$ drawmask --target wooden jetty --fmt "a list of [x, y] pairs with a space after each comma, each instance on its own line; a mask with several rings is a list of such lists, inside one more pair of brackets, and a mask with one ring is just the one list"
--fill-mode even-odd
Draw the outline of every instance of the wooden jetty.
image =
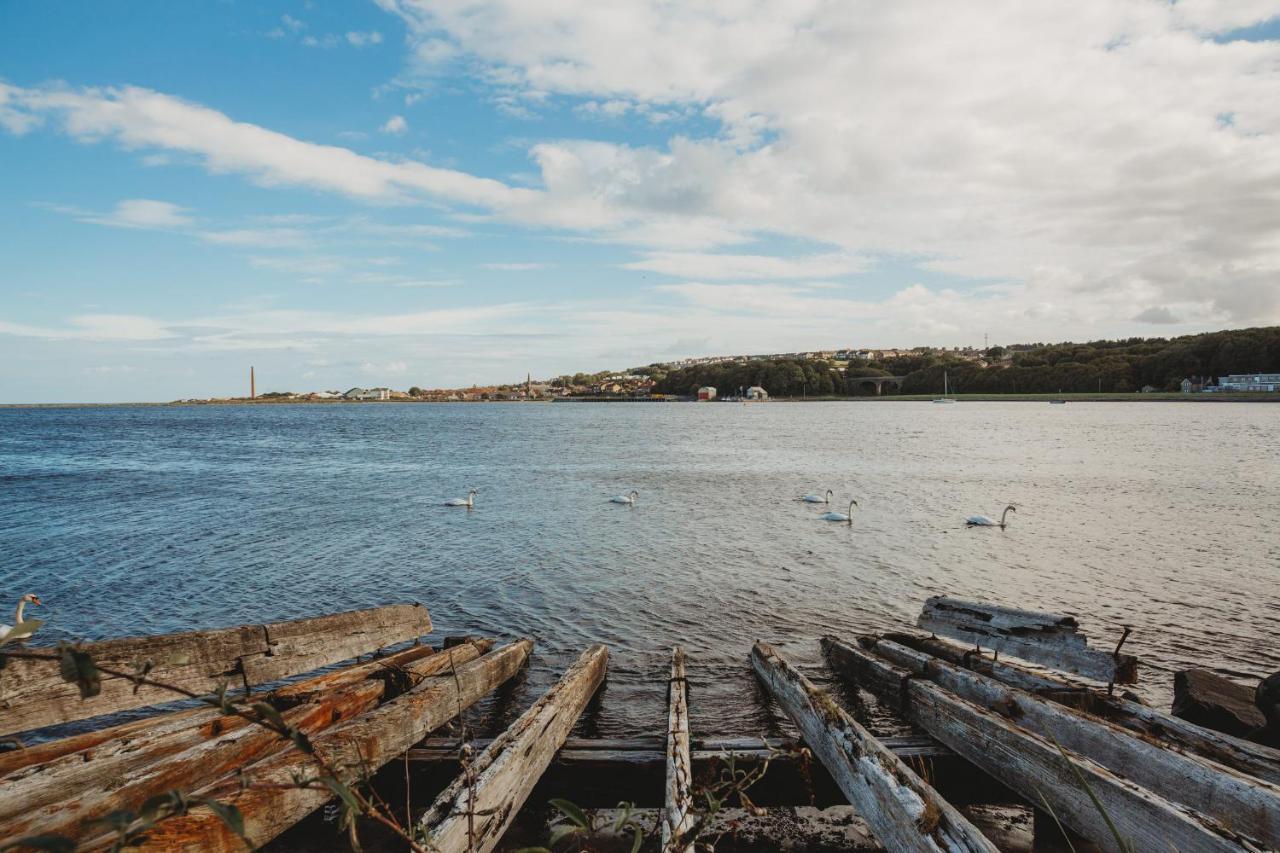
[[[436, 648], [425, 642], [433, 623], [421, 605], [398, 605], [284, 622], [58, 647], [7, 644], [0, 676], [0, 734], [12, 736], [75, 723], [76, 733], [0, 753], [0, 850], [133, 850], [240, 851], [274, 843], [273, 849], [327, 849], [348, 843], [318, 813], [336, 803], [342, 831], [371, 838], [365, 849], [482, 853], [538, 845], [558, 851], [632, 849], [687, 853], [709, 850], [1007, 851], [1072, 849], [1205, 851], [1280, 850], [1280, 751], [1173, 716], [1114, 693], [1112, 685], [1137, 681], [1139, 661], [1115, 647], [1091, 648], [1075, 618], [940, 597], [925, 602], [916, 631], [820, 639], [829, 675], [851, 695], [869, 695], [915, 732], [881, 737], [765, 641], [744, 652], [763, 690], [799, 737], [735, 738], [698, 732], [696, 695], [687, 689], [696, 666], [679, 647], [671, 651], [665, 731], [626, 740], [573, 736], [576, 725], [606, 680], [610, 651], [591, 645], [504, 732], [460, 739], [448, 726], [526, 667], [535, 647], [530, 639], [453, 638]], [[117, 723], [119, 713], [147, 715]]]

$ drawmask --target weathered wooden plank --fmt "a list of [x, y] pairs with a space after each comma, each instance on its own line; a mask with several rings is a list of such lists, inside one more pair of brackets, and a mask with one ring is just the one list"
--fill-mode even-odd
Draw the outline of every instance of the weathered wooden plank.
[[1202, 813], [1267, 848], [1280, 849], [1280, 788], [1201, 758], [1176, 752], [1135, 736], [1128, 730], [948, 663], [893, 642], [881, 641], [870, 648], [876, 655], [942, 687], [961, 698], [1015, 721], [1019, 726], [1081, 754], [1157, 794]]
[[487, 853], [495, 847], [605, 677], [609, 653], [605, 645], [595, 645], [586, 650], [557, 683], [479, 755], [465, 773], [442, 792], [417, 823], [431, 850], [443, 853]]
[[685, 661], [683, 650], [676, 646], [673, 650], [668, 695], [669, 715], [665, 759], [665, 781], [661, 828], [662, 850], [666, 853], [693, 853], [694, 843], [686, 836], [694, 826], [692, 784], [692, 768], [690, 752], [690, 733], [686, 686]]
[[1195, 725], [1162, 711], [1094, 689], [1088, 691], [1088, 702], [1081, 702], [1080, 695], [1058, 689], [1065, 683], [1053, 677], [1033, 672], [1012, 662], [995, 661], [975, 655], [971, 651], [944, 640], [921, 638], [913, 635], [893, 634], [888, 636], [900, 643], [992, 677], [1002, 682], [1087, 711], [1148, 738], [1154, 739], [1173, 748], [1193, 753], [1267, 782], [1280, 785], [1280, 750], [1227, 735]]
[[[665, 746], [661, 737], [639, 737], [624, 739], [569, 738], [554, 759], [557, 764], [626, 765], [665, 765]], [[691, 740], [690, 758], [695, 768], [730, 754], [748, 760], [770, 760], [785, 763], [787, 759], [779, 754], [785, 752], [791, 743], [781, 738], [696, 738]], [[880, 738], [881, 742], [899, 758], [953, 758], [954, 752], [928, 736], [905, 735]], [[459, 760], [460, 742], [452, 738], [428, 738], [421, 746], [408, 751], [407, 758], [412, 763], [453, 763]], [[478, 738], [469, 742], [474, 749], [485, 749], [492, 739]]]
[[996, 851], [995, 847], [934, 790], [782, 657], [768, 644], [757, 642], [751, 653], [752, 666], [766, 688], [801, 731], [806, 741], [851, 803], [865, 819], [878, 839], [889, 849], [897, 851]]
[[[1120, 834], [1135, 850], [1230, 851], [1249, 849], [1236, 834], [1195, 811], [1173, 803], [1116, 774], [1087, 757], [1059, 749], [1056, 745], [993, 712], [978, 706], [838, 638], [824, 637], [821, 643], [835, 669], [862, 682], [863, 675], [874, 673], [876, 685], [897, 679], [901, 687], [880, 697], [900, 708], [907, 719], [952, 748], [957, 753], [1032, 802], [1050, 810], [1060, 822], [1107, 850], [1120, 849], [1108, 823], [1108, 817]], [[1102, 804], [1098, 808], [1090, 793]]]
[[1085, 635], [1079, 632], [1076, 620], [1072, 617], [963, 601], [943, 596], [935, 596], [926, 600], [918, 620], [918, 627], [932, 632], [1108, 683], [1133, 683], [1137, 681], [1137, 661], [1135, 657], [1088, 648]]
[[[133, 809], [146, 798], [177, 786], [189, 791], [217, 780], [227, 769], [261, 757], [269, 747], [286, 745], [267, 730], [252, 726], [241, 717], [224, 715], [217, 709], [208, 709], [197, 715], [184, 712], [150, 720], [149, 729], [131, 729], [126, 735], [40, 764], [30, 764], [0, 778], [0, 834], [8, 834], [8, 825], [28, 815], [52, 812], [46, 826], [66, 825], [118, 809]], [[390, 669], [406, 680], [423, 678], [476, 659], [490, 643], [480, 642], [426, 657], [417, 646], [372, 663], [359, 665], [294, 684], [276, 707], [281, 710], [297, 706], [299, 720], [317, 720], [316, 731], [369, 708], [384, 696], [387, 682], [379, 676]], [[340, 691], [355, 691], [367, 700], [358, 707], [348, 701], [336, 703], [327, 721], [306, 704], [330, 700]], [[239, 730], [252, 727], [250, 734]]]
[[[90, 823], [117, 809], [137, 810], [149, 797], [175, 788], [189, 790], [200, 788], [248, 763], [285, 748], [288, 742], [268, 729], [238, 719], [236, 727], [220, 736], [211, 738], [129, 774], [109, 776], [95, 774], [94, 783], [74, 790], [62, 789], [63, 797], [56, 797], [57, 779], [42, 780], [41, 793], [56, 791], [52, 801], [35, 806], [28, 805], [32, 797], [0, 797], [5, 812], [19, 809], [0, 818], [0, 846], [22, 837], [37, 834], [54, 834], [76, 839], [99, 834], [103, 827]], [[311, 736], [374, 707], [384, 691], [384, 684], [374, 679], [293, 708], [284, 714], [284, 721]]]
[[[147, 660], [153, 664], [149, 678], [197, 693], [213, 693], [223, 681], [234, 687], [260, 684], [344, 660], [429, 633], [431, 625], [427, 609], [418, 605], [395, 605], [286, 622], [146, 637], [123, 638], [84, 645], [98, 665], [130, 673]], [[103, 676], [99, 695], [82, 700], [76, 685], [62, 680], [57, 661], [13, 660], [0, 673], [0, 734], [8, 734], [175, 700], [174, 694], [159, 687], [137, 686], [128, 678]]]
[[[328, 730], [312, 741], [318, 753], [336, 768], [378, 768], [451, 719], [518, 672], [527, 661], [533, 642], [523, 639], [495, 650], [480, 658], [424, 680], [404, 694], [359, 717]], [[295, 774], [316, 776], [316, 764], [307, 756], [292, 749], [245, 768], [242, 775], [247, 787], [241, 788], [239, 780], [228, 780], [200, 793], [238, 806], [244, 819], [246, 835], [254, 847], [261, 846], [330, 799], [328, 792], [293, 786]], [[151, 831], [139, 850], [242, 851], [245, 845], [207, 808], [199, 808], [184, 816], [167, 819]]]

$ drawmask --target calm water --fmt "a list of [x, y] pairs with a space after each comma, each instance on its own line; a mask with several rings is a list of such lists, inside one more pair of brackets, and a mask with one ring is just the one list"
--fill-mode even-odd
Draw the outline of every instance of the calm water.
[[[657, 731], [664, 717], [667, 648], [683, 643], [691, 654], [694, 733], [755, 733], [769, 723], [745, 660], [754, 639], [768, 638], [820, 675], [817, 636], [905, 625], [928, 595], [943, 593], [1075, 614], [1101, 646], [1113, 644], [1125, 622], [1135, 627], [1127, 648], [1145, 660], [1143, 694], [1167, 703], [1173, 669], [1196, 664], [1241, 677], [1280, 669], [1280, 405], [962, 403], [953, 407], [896, 402], [743, 405], [374, 405], [0, 410], [0, 605], [32, 590], [45, 599], [46, 636], [101, 637], [263, 621], [400, 601], [426, 602], [440, 631], [537, 638], [536, 663], [520, 693], [525, 701], [591, 641], [612, 647], [611, 680], [589, 726], [609, 736]], [[790, 499], [827, 488], [861, 503], [852, 528], [818, 521], [822, 510]], [[977, 511], [995, 516], [1007, 501], [1021, 508], [1008, 530], [965, 529], [962, 518]], [[474, 512], [439, 506], [473, 487], [481, 489]], [[635, 488], [642, 496], [635, 509], [607, 504], [606, 497]]]

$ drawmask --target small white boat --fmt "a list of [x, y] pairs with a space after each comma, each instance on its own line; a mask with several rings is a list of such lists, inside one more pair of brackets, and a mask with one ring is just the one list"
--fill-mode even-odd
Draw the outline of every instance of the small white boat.
[[943, 396], [934, 398], [932, 402], [936, 404], [953, 404], [957, 402], [956, 398], [947, 396], [948, 392], [948, 380], [947, 373], [944, 369], [944, 387]]

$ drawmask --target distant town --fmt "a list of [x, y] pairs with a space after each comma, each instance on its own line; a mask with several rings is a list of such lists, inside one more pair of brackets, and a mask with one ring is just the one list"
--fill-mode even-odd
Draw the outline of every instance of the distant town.
[[1220, 331], [1177, 338], [977, 347], [845, 348], [781, 353], [695, 357], [619, 370], [571, 374], [492, 385], [429, 389], [415, 385], [402, 390], [384, 386], [304, 391], [269, 390], [259, 394], [254, 367], [247, 370], [247, 397], [184, 400], [179, 402], [375, 402], [398, 401], [449, 402], [514, 401], [762, 401], [770, 399], [918, 396], [945, 393], [968, 395], [1124, 394], [1197, 395], [1280, 394], [1280, 327]]

